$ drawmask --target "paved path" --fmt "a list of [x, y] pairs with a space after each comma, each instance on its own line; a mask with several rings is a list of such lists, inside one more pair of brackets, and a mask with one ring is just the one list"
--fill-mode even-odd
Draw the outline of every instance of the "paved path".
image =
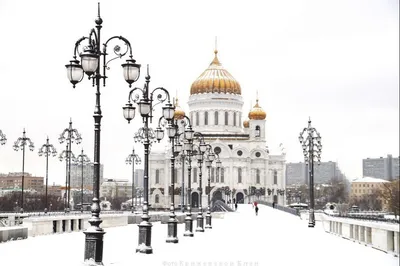
[[[260, 206], [259, 216], [255, 216], [252, 205], [239, 205], [237, 213], [227, 213], [225, 219], [213, 219], [213, 228], [203, 233], [196, 233], [193, 238], [183, 237], [184, 225], [178, 225], [179, 244], [165, 244], [167, 233], [167, 224], [153, 223], [152, 238], [152, 246], [155, 254], [149, 255], [135, 253], [138, 239], [138, 229], [136, 225], [105, 229], [106, 231], [104, 246], [104, 265], [116, 265], [183, 266], [226, 266], [297, 265], [305, 265], [344, 266], [348, 265], [383, 266], [399, 265], [399, 259], [380, 251], [338, 237], [324, 232], [321, 224], [317, 223], [316, 228], [307, 228], [307, 222], [293, 215], [264, 206]], [[37, 265], [43, 266], [52, 265], [82, 265], [84, 246], [84, 234], [79, 232], [33, 237], [24, 240], [0, 243], [0, 266]]]

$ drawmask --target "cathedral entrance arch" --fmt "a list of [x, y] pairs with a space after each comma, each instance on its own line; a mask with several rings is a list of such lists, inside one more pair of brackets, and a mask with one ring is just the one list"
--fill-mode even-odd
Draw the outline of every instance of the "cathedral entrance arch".
[[193, 192], [191, 196], [191, 207], [193, 208], [197, 208], [199, 205], [199, 194], [197, 192]]
[[223, 198], [221, 190], [218, 190], [214, 192], [212, 196], [212, 199], [211, 200], [214, 205], [215, 201], [219, 200], [225, 202], [225, 200]]
[[242, 192], [238, 192], [236, 195], [236, 202], [239, 203], [244, 203], [244, 196]]

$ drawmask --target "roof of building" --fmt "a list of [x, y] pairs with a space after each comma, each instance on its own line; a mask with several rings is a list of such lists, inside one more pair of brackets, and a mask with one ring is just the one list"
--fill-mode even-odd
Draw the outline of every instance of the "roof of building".
[[218, 59], [217, 55], [218, 51], [214, 50], [215, 56], [213, 60], [209, 66], [193, 83], [191, 87], [190, 94], [212, 93], [233, 94], [241, 95], [241, 89], [240, 85], [228, 71], [224, 69]]
[[364, 176], [366, 177], [357, 178], [352, 180], [351, 182], [354, 183], [354, 182], [361, 183], [384, 183], [389, 182], [389, 181], [382, 179], [372, 177]]
[[248, 115], [249, 119], [256, 120], [264, 120], [266, 117], [266, 112], [260, 107], [258, 103], [258, 99], [257, 97], [256, 104], [249, 113]]

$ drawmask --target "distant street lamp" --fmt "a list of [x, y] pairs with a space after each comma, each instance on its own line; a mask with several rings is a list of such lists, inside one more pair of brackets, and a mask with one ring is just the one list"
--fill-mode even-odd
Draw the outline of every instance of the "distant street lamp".
[[[300, 133], [299, 137], [299, 141], [302, 145], [304, 158], [306, 164], [309, 164], [309, 185], [310, 201], [309, 222], [308, 227], [315, 227], [314, 202], [314, 158], [316, 157], [319, 166], [320, 163], [322, 146], [320, 133], [316, 129], [311, 126], [311, 120], [309, 119], [308, 123], [308, 127], [304, 128], [302, 132]], [[305, 135], [305, 138], [302, 136]]]
[[135, 149], [133, 147], [131, 155], [130, 153], [125, 161], [126, 163], [127, 164], [132, 165], [132, 199], [131, 210], [133, 214], [135, 212], [134, 199], [134, 194], [135, 189], [134, 182], [135, 169], [134, 167], [136, 163], [137, 165], [141, 163], [141, 160], [139, 156], [135, 153]]
[[64, 200], [64, 212], [68, 212], [69, 210], [69, 203], [69, 198], [67, 198], [68, 192], [69, 183], [68, 182], [68, 174], [70, 170], [69, 164], [70, 165], [69, 161], [75, 162], [76, 160], [76, 158], [73, 152], [71, 151], [70, 153], [68, 150], [68, 146], [67, 144], [67, 149], [62, 151], [59, 155], [59, 160], [61, 161], [65, 160], [66, 164], [66, 171], [65, 188], [65, 192], [63, 196]]
[[2, 131], [1, 129], [0, 131], [0, 144], [3, 145], [5, 144], [7, 140], [6, 136]]
[[75, 160], [76, 164], [81, 166], [81, 212], [85, 211], [84, 210], [83, 204], [84, 200], [84, 173], [84, 165], [87, 165], [90, 161], [89, 157], [85, 154], [83, 148], [81, 151], [81, 155], [80, 153]]
[[55, 148], [52, 144], [49, 143], [49, 138], [47, 137], [45, 145], [44, 143], [39, 150], [38, 154], [39, 156], [43, 156], [43, 154], [46, 158], [46, 171], [45, 198], [45, 207], [44, 212], [47, 213], [48, 208], [48, 158], [51, 153], [53, 157], [57, 155], [57, 152]]
[[24, 128], [22, 139], [21, 137], [16, 140], [18, 141], [15, 141], [13, 147], [15, 151], [19, 151], [17, 150], [22, 149], [23, 153], [22, 166], [22, 185], [21, 204], [21, 214], [24, 210], [23, 211], [24, 206], [24, 179], [25, 155], [25, 147], [28, 143], [29, 144], [29, 148], [32, 152], [34, 149], [34, 144], [31, 140], [30, 138], [26, 137], [26, 133]]
[[[66, 212], [70, 212], [70, 192], [71, 186], [70, 181], [71, 167], [72, 155], [71, 157], [72, 152], [71, 147], [72, 149], [72, 143], [80, 144], [82, 140], [80, 133], [75, 129], [72, 126], [72, 120], [70, 120], [68, 129], [67, 127], [64, 131], [60, 134], [59, 141], [61, 144], [65, 142], [66, 142], [66, 158], [65, 156], [66, 162], [66, 181], [67, 199]], [[61, 154], [60, 156], [60, 160], [62, 160]]]

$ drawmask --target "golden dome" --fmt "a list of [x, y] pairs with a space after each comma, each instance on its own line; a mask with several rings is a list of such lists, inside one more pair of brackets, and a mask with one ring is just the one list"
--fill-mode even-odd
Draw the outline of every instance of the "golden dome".
[[256, 104], [253, 108], [249, 113], [248, 118], [254, 120], [264, 120], [266, 117], [266, 111], [265, 113], [261, 107], [260, 107], [258, 103], [258, 99], [256, 100]]
[[209, 66], [192, 84], [190, 94], [211, 93], [221, 93], [228, 94], [226, 93], [235, 94], [241, 94], [241, 89], [240, 85], [227, 70], [224, 69], [218, 59], [217, 56], [218, 50], [214, 50], [215, 55], [214, 59]]
[[178, 98], [176, 98], [175, 101], [175, 108], [174, 119], [176, 120], [180, 120], [184, 118], [185, 117], [185, 113], [181, 107], [179, 106], [178, 102]]
[[249, 128], [249, 120], [245, 120], [243, 123], [243, 127], [245, 128]]

